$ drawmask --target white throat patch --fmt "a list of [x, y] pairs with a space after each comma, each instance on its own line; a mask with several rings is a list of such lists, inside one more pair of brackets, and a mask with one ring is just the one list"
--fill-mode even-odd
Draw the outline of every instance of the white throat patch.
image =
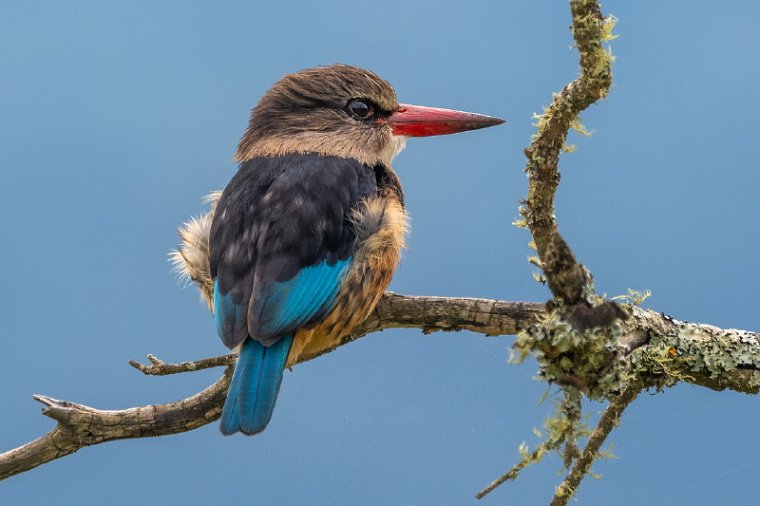
[[391, 135], [390, 138], [391, 140], [385, 148], [381, 154], [381, 158], [385, 161], [387, 165], [390, 165], [393, 160], [405, 147], [408, 137], [401, 135]]

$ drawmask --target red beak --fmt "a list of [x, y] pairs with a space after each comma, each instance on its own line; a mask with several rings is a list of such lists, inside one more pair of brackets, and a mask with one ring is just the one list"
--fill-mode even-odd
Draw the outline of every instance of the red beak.
[[468, 112], [405, 104], [400, 104], [400, 108], [383, 121], [391, 126], [393, 135], [416, 137], [421, 137], [450, 134], [484, 128], [504, 123], [503, 119]]

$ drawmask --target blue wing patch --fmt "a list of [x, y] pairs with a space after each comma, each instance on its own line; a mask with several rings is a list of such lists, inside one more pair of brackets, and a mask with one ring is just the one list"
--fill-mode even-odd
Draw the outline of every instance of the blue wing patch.
[[289, 281], [271, 283], [266, 291], [253, 290], [262, 296], [261, 301], [255, 296], [248, 324], [252, 337], [266, 342], [268, 337], [279, 336], [292, 332], [316, 318], [323, 316], [332, 309], [343, 279], [349, 267], [351, 258], [340, 260], [331, 265], [324, 261], [316, 265], [303, 268]]
[[[282, 282], [260, 282], [260, 286], [255, 286], [251, 309], [252, 320], [247, 321], [250, 338], [244, 338], [243, 344], [224, 406], [220, 425], [222, 433], [228, 435], [240, 431], [250, 435], [262, 431], [271, 418], [295, 331], [300, 327], [327, 314], [333, 307], [351, 260], [347, 258], [331, 265], [324, 261], [316, 265], [303, 268], [290, 280]], [[222, 295], [216, 281], [214, 289], [215, 314], [217, 329], [224, 340], [226, 336], [225, 332], [237, 327], [245, 316], [247, 303], [235, 304], [231, 292]]]
[[235, 330], [247, 327], [247, 331], [250, 336], [268, 346], [275, 342], [282, 336], [293, 332], [302, 326], [328, 313], [332, 308], [339, 291], [342, 280], [348, 270], [351, 258], [329, 264], [325, 261], [316, 265], [303, 268], [291, 279], [283, 282], [260, 283], [264, 286], [255, 286], [252, 307], [248, 308], [248, 300], [240, 304], [234, 304], [232, 293], [220, 294], [218, 281], [214, 286], [214, 301], [216, 329], [225, 342], [233, 342]]

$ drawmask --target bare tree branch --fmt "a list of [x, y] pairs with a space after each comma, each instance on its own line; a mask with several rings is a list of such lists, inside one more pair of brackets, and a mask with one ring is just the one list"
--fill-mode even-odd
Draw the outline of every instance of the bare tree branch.
[[[215, 366], [229, 366], [224, 376], [208, 388], [188, 398], [171, 403], [108, 411], [42, 396], [34, 397], [46, 406], [42, 413], [59, 422], [51, 432], [34, 441], [0, 455], [0, 480], [28, 470], [55, 459], [71, 454], [84, 447], [119, 439], [163, 436], [189, 431], [215, 421], [219, 417], [229, 383], [231, 355], [178, 364], [168, 364], [154, 357], [150, 366], [136, 367], [147, 374], [167, 374], [192, 371]], [[650, 385], [664, 385], [671, 381], [681, 380], [715, 389], [728, 389], [757, 394], [760, 384], [760, 336], [752, 332], [720, 329], [711, 326], [680, 322], [657, 312], [634, 309], [631, 318], [625, 323], [627, 331], [621, 340], [621, 345], [626, 346], [636, 367], [647, 373]], [[368, 334], [390, 328], [418, 328], [426, 332], [460, 330], [464, 329], [488, 335], [510, 335], [524, 330], [546, 314], [543, 303], [509, 302], [482, 299], [409, 296], [387, 293], [369, 319], [352, 335], [342, 340], [344, 344]], [[327, 349], [301, 360], [305, 361], [332, 350]]]
[[220, 415], [233, 369], [229, 367], [223, 377], [208, 388], [186, 399], [165, 404], [144, 406], [120, 410], [100, 410], [79, 404], [55, 399], [41, 395], [35, 395], [34, 399], [44, 404], [43, 414], [59, 422], [53, 430], [36, 440], [0, 455], [0, 480], [31, 469], [52, 460], [66, 456], [88, 446], [120, 439], [151, 437], [175, 434], [195, 429], [217, 419]]
[[[527, 199], [520, 210], [531, 233], [538, 256], [530, 261], [541, 267], [554, 297], [549, 316], [520, 335], [516, 344], [522, 358], [531, 352], [537, 357], [542, 379], [558, 383], [565, 391], [566, 401], [554, 422], [565, 430], [554, 431], [547, 444], [558, 450], [557, 440], [564, 442], [564, 465], [572, 470], [558, 489], [552, 504], [566, 504], [598, 455], [598, 450], [624, 410], [645, 387], [662, 388], [683, 380], [715, 389], [729, 388], [757, 394], [760, 378], [757, 359], [758, 335], [678, 322], [664, 315], [631, 307], [626, 308], [595, 295], [592, 274], [576, 260], [572, 251], [560, 234], [554, 213], [554, 196], [560, 180], [558, 164], [570, 128], [586, 133], [578, 115], [593, 103], [607, 96], [612, 83], [612, 56], [603, 46], [612, 39], [613, 17], [603, 17], [599, 0], [569, 0], [573, 35], [579, 54], [580, 76], [554, 95], [552, 102], [538, 118], [537, 131], [525, 151], [529, 184]], [[610, 405], [579, 456], [575, 431], [581, 408], [581, 392], [593, 399], [610, 399]], [[524, 454], [520, 463], [476, 496], [481, 498], [506, 480], [514, 478], [520, 469], [540, 457], [544, 448], [540, 445], [534, 454]], [[712, 347], [729, 336], [730, 346]]]
[[[386, 293], [370, 317], [337, 345], [300, 357], [299, 362], [313, 359], [363, 336], [390, 328], [420, 328], [424, 332], [468, 330], [490, 336], [520, 334], [516, 346], [528, 346], [540, 361], [541, 373], [565, 389], [564, 421], [569, 429], [555, 433], [532, 453], [524, 452], [523, 460], [477, 495], [479, 499], [507, 480], [514, 479], [525, 466], [540, 459], [546, 452], [564, 449], [565, 465], [571, 470], [555, 492], [552, 505], [566, 505], [599, 454], [599, 450], [626, 408], [645, 387], [664, 388], [683, 381], [717, 390], [729, 389], [756, 395], [760, 389], [760, 335], [752, 332], [681, 322], [659, 312], [602, 300], [595, 295], [591, 274], [577, 260], [559, 232], [554, 215], [554, 195], [559, 182], [558, 161], [570, 128], [582, 130], [578, 115], [594, 102], [607, 96], [612, 80], [610, 55], [602, 45], [611, 38], [612, 18], [603, 18], [598, 0], [570, 0], [573, 35], [580, 54], [580, 76], [554, 96], [551, 104], [538, 119], [538, 130], [526, 151], [529, 194], [521, 211], [539, 254], [538, 265], [542, 267], [555, 300], [550, 304], [439, 297], [412, 297]], [[189, 431], [219, 419], [236, 358], [232, 354], [171, 365], [149, 354], [150, 365], [129, 361], [132, 366], [148, 375], [167, 375], [225, 366], [225, 374], [210, 387], [188, 398], [170, 403], [108, 411], [38, 395], [33, 397], [45, 405], [42, 413], [58, 422], [51, 432], [21, 447], [0, 454], [0, 481], [91, 445], [119, 439], [163, 436]], [[581, 411], [581, 393], [610, 401], [581, 453], [576, 444]], [[554, 368], [553, 361], [570, 360], [570, 371]], [[569, 349], [556, 345], [558, 337], [574, 343]]]
[[420, 328], [426, 334], [438, 331], [453, 331], [466, 330], [491, 336], [516, 334], [536, 322], [538, 317], [545, 315], [545, 304], [529, 302], [511, 302], [472, 298], [458, 298], [427, 296], [407, 296], [386, 292], [371, 315], [349, 335], [343, 338], [338, 346], [322, 350], [314, 354], [301, 357], [301, 361], [311, 360], [342, 345], [371, 333], [393, 328]]
[[[150, 366], [131, 361], [131, 365], [146, 374], [163, 375], [194, 371], [210, 367], [229, 366], [224, 376], [202, 392], [183, 400], [165, 404], [109, 411], [100, 410], [83, 405], [54, 399], [40, 395], [33, 397], [45, 405], [42, 413], [59, 422], [52, 431], [36, 440], [0, 455], [0, 480], [28, 470], [55, 459], [71, 454], [84, 447], [119, 439], [163, 436], [189, 431], [218, 419], [226, 396], [232, 369], [229, 365], [234, 361], [234, 354], [178, 364], [169, 364], [149, 354]], [[535, 303], [512, 303], [477, 299], [430, 297], [405, 297], [389, 293], [385, 295], [371, 317], [351, 335], [343, 339], [344, 344], [370, 333], [390, 328], [415, 327], [426, 331], [467, 329], [491, 335], [513, 334], [534, 321], [536, 316], [542, 313], [544, 305]], [[299, 361], [309, 360], [335, 348], [330, 348], [303, 358]]]
[[[577, 262], [571, 249], [560, 234], [554, 213], [554, 196], [560, 180], [558, 164], [570, 128], [584, 132], [579, 114], [598, 100], [607, 96], [612, 83], [612, 58], [602, 45], [612, 38], [613, 18], [604, 18], [598, 0], [570, 0], [573, 36], [579, 53], [580, 76], [554, 95], [551, 105], [538, 117], [537, 130], [525, 152], [528, 161], [525, 169], [529, 180], [528, 196], [520, 211], [531, 234], [539, 258], [531, 261], [542, 269], [557, 304], [557, 312], [519, 338], [517, 343], [523, 358], [529, 351], [535, 354], [539, 364], [541, 378], [558, 383], [564, 389], [565, 401], [554, 424], [566, 428], [551, 435], [549, 439], [564, 443], [563, 461], [567, 468], [587, 457], [588, 462], [572, 484], [573, 492], [598, 454], [587, 450], [592, 446], [588, 444], [580, 458], [577, 443], [577, 428], [580, 420], [583, 392], [590, 397], [607, 397], [618, 388], [630, 389], [632, 375], [621, 371], [629, 369], [632, 362], [623, 363], [619, 360], [624, 349], [618, 341], [620, 323], [628, 319], [629, 314], [613, 301], [605, 301], [596, 295], [591, 272]], [[480, 498], [504, 481], [497, 481], [476, 496]], [[632, 401], [640, 390], [641, 382], [636, 382], [639, 388], [632, 396]]]
[[528, 160], [525, 170], [529, 179], [529, 188], [527, 200], [521, 210], [532, 235], [541, 261], [541, 265], [553, 294], [570, 306], [584, 300], [584, 289], [590, 280], [587, 272], [576, 260], [568, 245], [560, 235], [554, 214], [554, 197], [560, 178], [558, 167], [559, 157], [571, 127], [581, 128], [578, 118], [579, 113], [601, 98], [606, 97], [612, 82], [611, 64], [613, 60], [601, 45], [609, 36], [609, 20], [605, 19], [597, 0], [571, 0], [570, 5], [573, 19], [572, 30], [580, 56], [580, 76], [552, 98], [552, 103], [539, 118], [538, 129], [525, 153]]
[[232, 354], [202, 359], [194, 361], [189, 361], [173, 364], [165, 362], [154, 355], [148, 353], [147, 357], [152, 365], [146, 365], [133, 360], [128, 360], [128, 364], [147, 375], [154, 375], [161, 376], [196, 371], [204, 369], [222, 366], [234, 365], [236, 360], [236, 355]]

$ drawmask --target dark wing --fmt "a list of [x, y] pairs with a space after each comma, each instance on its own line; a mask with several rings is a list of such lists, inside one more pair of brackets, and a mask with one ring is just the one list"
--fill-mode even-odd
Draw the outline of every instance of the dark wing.
[[248, 336], [268, 346], [302, 326], [317, 321], [329, 312], [339, 291], [343, 277], [349, 268], [355, 245], [355, 233], [348, 214], [364, 199], [378, 192], [373, 169], [354, 160], [310, 154], [294, 154], [275, 158], [257, 158], [243, 164], [224, 192], [217, 207], [210, 235], [211, 273], [215, 281], [215, 316], [219, 335], [229, 348], [236, 346]]

